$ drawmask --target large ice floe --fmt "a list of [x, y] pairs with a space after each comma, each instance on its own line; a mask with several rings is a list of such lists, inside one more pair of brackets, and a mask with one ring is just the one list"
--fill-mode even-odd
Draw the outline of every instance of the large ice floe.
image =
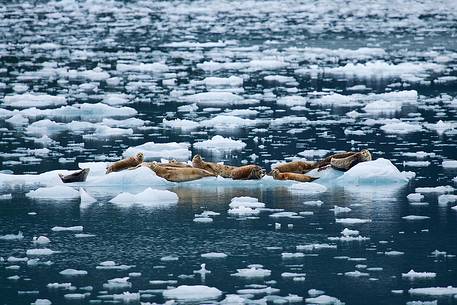
[[[258, 180], [236, 180], [219, 177], [208, 177], [193, 181], [179, 183], [175, 182], [170, 182], [158, 176], [149, 168], [144, 167], [105, 174], [107, 162], [99, 162], [81, 163], [80, 168], [91, 168], [86, 182], [69, 183], [64, 186], [57, 173], [68, 174], [73, 172], [66, 170], [56, 170], [34, 175], [30, 174], [18, 175], [0, 173], [0, 187], [25, 186], [29, 188], [43, 187], [26, 193], [28, 197], [36, 199], [57, 199], [80, 198], [79, 186], [89, 190], [93, 196], [101, 195], [105, 192], [119, 194], [120, 190], [130, 190], [136, 193], [144, 191], [147, 187], [164, 189], [178, 185], [185, 187], [219, 186], [248, 188], [249, 187], [289, 187], [290, 191], [299, 194], [318, 194], [324, 192], [333, 185], [338, 185], [346, 187], [362, 185], [372, 187], [389, 188], [393, 185], [402, 185], [408, 182], [415, 174], [410, 172], [400, 172], [389, 160], [381, 158], [373, 161], [363, 162], [358, 164], [345, 173], [331, 168], [321, 171], [313, 170], [307, 174], [320, 178], [314, 182], [302, 182], [275, 180], [270, 175]], [[247, 208], [254, 211], [247, 200], [243, 206], [246, 211], [241, 211], [241, 207], [233, 207], [239, 212], [247, 212]], [[121, 198], [128, 198], [132, 202], [138, 199], [133, 195], [124, 194]], [[128, 156], [144, 150], [137, 149], [128, 151]], [[176, 142], [172, 147], [178, 147], [178, 150], [185, 150]], [[82, 200], [86, 199], [84, 192]]]
[[138, 146], [128, 148], [123, 154], [123, 157], [129, 157], [134, 156], [141, 151], [144, 155], [144, 160], [158, 160], [162, 158], [169, 159], [174, 159], [182, 161], [189, 159], [191, 155], [190, 144], [185, 142], [181, 143], [174, 142], [170, 143], [160, 143], [148, 142]]

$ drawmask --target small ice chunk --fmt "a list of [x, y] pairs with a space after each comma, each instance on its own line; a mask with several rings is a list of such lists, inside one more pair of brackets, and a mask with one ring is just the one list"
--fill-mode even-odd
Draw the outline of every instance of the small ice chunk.
[[425, 279], [434, 278], [436, 277], [436, 273], [434, 272], [416, 272], [413, 270], [411, 270], [407, 273], [402, 273], [402, 277], [405, 278], [407, 278], [411, 280], [418, 279]]
[[230, 275], [234, 276], [246, 278], [262, 278], [267, 277], [271, 275], [271, 271], [267, 269], [263, 269], [262, 267], [252, 266], [253, 267], [242, 269], [237, 269], [237, 272]]
[[325, 295], [321, 295], [319, 296], [310, 298], [306, 298], [305, 301], [308, 304], [329, 305], [343, 305], [345, 304], [338, 299], [337, 298]]
[[371, 221], [370, 219], [348, 218], [340, 218], [335, 220], [336, 223], [339, 223], [347, 225], [360, 224], [372, 222]]
[[408, 290], [408, 291], [410, 295], [421, 296], [448, 296], [457, 295], [457, 287], [449, 286], [447, 287], [436, 287], [416, 288], [412, 288]]
[[47, 244], [51, 242], [49, 238], [45, 236], [39, 236], [38, 238], [34, 236], [32, 241], [34, 244], [38, 244], [42, 245]]
[[294, 193], [307, 194], [318, 194], [327, 191], [327, 187], [324, 186], [320, 184], [312, 182], [301, 182], [299, 183], [295, 183], [291, 185], [288, 189], [292, 192]]
[[406, 215], [408, 216], [403, 216], [402, 219], [409, 220], [423, 220], [431, 218], [429, 216], [415, 215]]
[[167, 190], [163, 190], [151, 189], [149, 187], [142, 192], [137, 194], [133, 194], [125, 192], [118, 195], [109, 201], [110, 202], [122, 207], [130, 207], [136, 204], [140, 205], [144, 207], [161, 207], [173, 205], [177, 203], [179, 198], [175, 193]]
[[59, 272], [59, 274], [66, 276], [78, 276], [87, 275], [88, 273], [87, 271], [83, 270], [70, 269], [66, 269]]
[[241, 150], [246, 147], [246, 143], [240, 140], [234, 140], [231, 138], [225, 138], [219, 135], [215, 135], [210, 140], [206, 140], [201, 142], [194, 143], [194, 148], [204, 150], [209, 150], [219, 152], [223, 152], [237, 150]]
[[0, 240], [10, 241], [15, 240], [22, 240], [24, 237], [22, 232], [20, 231], [16, 234], [10, 234], [0, 235]]
[[425, 196], [419, 193], [412, 193], [407, 195], [407, 199], [411, 202], [417, 202], [421, 201], [424, 197]]
[[211, 259], [222, 258], [226, 258], [227, 256], [227, 254], [218, 252], [211, 252], [207, 253], [201, 254], [201, 257]]
[[79, 232], [83, 231], [83, 226], [76, 226], [66, 227], [56, 226], [51, 229], [51, 230], [55, 232], [69, 231], [74, 232]]
[[216, 299], [223, 295], [219, 289], [202, 285], [186, 286], [188, 285], [182, 285], [174, 288], [163, 291], [163, 297], [166, 299], [175, 299], [179, 301], [188, 302], [194, 302], [210, 300]]
[[442, 161], [442, 167], [448, 169], [453, 169], [457, 168], [457, 160], [445, 160], [447, 161]]
[[56, 253], [58, 253], [58, 251], [54, 251], [50, 249], [46, 248], [39, 248], [35, 249], [29, 249], [26, 251], [26, 255], [31, 256], [49, 255]]

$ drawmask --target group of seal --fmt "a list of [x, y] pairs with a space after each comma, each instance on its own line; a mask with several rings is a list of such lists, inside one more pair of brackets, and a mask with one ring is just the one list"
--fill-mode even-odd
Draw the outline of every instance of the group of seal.
[[301, 161], [295, 161], [278, 165], [269, 173], [277, 180], [293, 180], [303, 182], [308, 182], [319, 179], [305, 174], [316, 168], [319, 171], [329, 167], [329, 166], [340, 171], [346, 171], [359, 163], [372, 160], [372, 156], [368, 149], [357, 152], [351, 152], [337, 153], [317, 162], [313, 163]]
[[[202, 157], [198, 154], [192, 158], [192, 165], [172, 160], [166, 163], [150, 162], [144, 162], [144, 156], [141, 152], [133, 156], [110, 164], [106, 169], [106, 174], [117, 172], [128, 169], [133, 169], [144, 166], [155, 172], [157, 176], [173, 182], [182, 182], [195, 180], [207, 177], [213, 177], [220, 176], [224, 178], [230, 178], [234, 180], [257, 180], [265, 177], [265, 170], [259, 166], [254, 164], [241, 166], [234, 166], [204, 161]], [[361, 162], [373, 160], [371, 154], [367, 149], [357, 152], [348, 152], [335, 154], [315, 163], [300, 161], [295, 161], [281, 164], [275, 167], [269, 174], [276, 180], [292, 180], [302, 182], [308, 182], [319, 179], [305, 174], [314, 169], [322, 170], [330, 166], [337, 170], [346, 171]], [[66, 176], [58, 174], [64, 183], [85, 181], [90, 169], [84, 169]]]

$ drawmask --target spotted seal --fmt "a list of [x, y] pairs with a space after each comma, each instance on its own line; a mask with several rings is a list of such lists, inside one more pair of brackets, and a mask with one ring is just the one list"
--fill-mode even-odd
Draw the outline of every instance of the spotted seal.
[[62, 181], [63, 183], [82, 182], [86, 181], [86, 179], [90, 171], [90, 168], [85, 168], [83, 169], [68, 175], [64, 175], [60, 173], [58, 175]]

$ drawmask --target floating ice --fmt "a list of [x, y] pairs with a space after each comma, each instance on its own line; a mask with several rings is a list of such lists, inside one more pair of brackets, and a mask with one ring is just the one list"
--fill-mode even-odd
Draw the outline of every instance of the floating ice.
[[191, 155], [191, 151], [189, 150], [190, 144], [185, 142], [181, 143], [172, 142], [170, 143], [160, 143], [148, 142], [138, 146], [130, 147], [123, 153], [123, 157], [128, 157], [135, 156], [137, 153], [142, 152], [145, 160], [156, 160], [162, 158], [168, 159], [185, 160], [189, 159]]
[[79, 198], [80, 195], [79, 192], [72, 188], [67, 186], [63, 186], [59, 185], [60, 186], [49, 187], [45, 187], [30, 191], [25, 195], [29, 198], [34, 199], [50, 199], [55, 200], [70, 199]]
[[397, 183], [405, 183], [409, 181], [409, 177], [408, 173], [399, 171], [389, 160], [382, 158], [375, 159], [377, 160], [359, 163], [343, 174], [341, 177], [337, 178], [337, 182], [341, 184], [372, 184], [370, 185]]
[[438, 198], [438, 203], [441, 205], [445, 205], [449, 203], [453, 203], [457, 201], [457, 195], [453, 195], [445, 194], [444, 195], [440, 195]]
[[153, 189], [149, 187], [142, 192], [137, 194], [125, 193], [125, 192], [118, 195], [114, 198], [108, 201], [122, 207], [130, 207], [136, 204], [145, 207], [163, 207], [173, 205], [177, 203], [179, 199], [176, 193], [166, 190], [161, 190]]
[[408, 290], [408, 291], [410, 295], [423, 296], [448, 296], [457, 295], [457, 287], [449, 286], [447, 287], [436, 287], [416, 288], [412, 288]]
[[94, 198], [89, 194], [82, 188], [79, 189], [79, 190], [81, 202], [80, 203], [80, 207], [84, 208], [97, 201], [95, 198]]
[[308, 304], [331, 305], [343, 305], [345, 304], [338, 299], [337, 298], [325, 295], [321, 295], [316, 297], [310, 298], [306, 298], [305, 301]]
[[88, 273], [87, 271], [83, 270], [70, 269], [66, 269], [59, 272], [59, 274], [66, 276], [76, 276], [87, 275]]
[[348, 218], [340, 218], [335, 220], [336, 223], [340, 223], [342, 224], [349, 225], [360, 224], [372, 222], [371, 221], [370, 219]]
[[405, 134], [415, 132], [419, 132], [423, 130], [421, 125], [407, 123], [405, 122], [395, 122], [391, 123], [388, 123], [382, 126], [381, 127], [382, 130], [387, 133], [400, 134]]
[[192, 302], [210, 300], [216, 299], [223, 295], [219, 289], [202, 285], [186, 286], [188, 285], [181, 285], [179, 287], [163, 291], [163, 296], [167, 299], [175, 299], [179, 301]]
[[324, 186], [320, 184], [312, 182], [301, 182], [299, 183], [295, 183], [291, 185], [288, 189], [292, 192], [294, 193], [305, 194], [318, 194], [327, 191], [327, 187]]
[[229, 105], [236, 104], [242, 102], [243, 98], [230, 92], [218, 91], [212, 91], [208, 92], [205, 92], [191, 95], [183, 96], [181, 100], [192, 103], [196, 103], [200, 105]]
[[240, 140], [234, 140], [231, 138], [225, 138], [219, 135], [211, 137], [211, 140], [207, 140], [200, 142], [194, 143], [194, 148], [204, 150], [209, 150], [219, 152], [223, 152], [237, 150], [242, 150], [247, 145]]
[[118, 63], [116, 66], [116, 70], [120, 72], [136, 72], [157, 73], [162, 73], [166, 72], [170, 69], [169, 68], [166, 64], [162, 63], [134, 63], [130, 64]]
[[36, 107], [40, 108], [45, 107], [66, 105], [66, 98], [63, 96], [53, 96], [45, 94], [34, 94], [26, 93], [21, 95], [17, 95], [5, 96], [3, 105], [12, 107], [17, 108], [25, 108]]
[[369, 276], [369, 273], [367, 273], [361, 272], [357, 270], [355, 271], [345, 272], [344, 274], [345, 276], [354, 277], [365, 277]]
[[55, 232], [69, 231], [72, 232], [79, 232], [83, 231], [83, 226], [76, 226], [66, 227], [56, 226], [51, 229], [51, 230]]
[[49, 238], [45, 236], [39, 236], [38, 238], [34, 236], [32, 240], [33, 243], [36, 244], [42, 245], [47, 244], [51, 242]]
[[226, 258], [227, 256], [227, 254], [218, 252], [211, 252], [207, 253], [201, 254], [201, 257], [211, 259], [222, 258]]
[[12, 234], [0, 235], [0, 240], [10, 241], [15, 240], [22, 240], [24, 237], [22, 232], [20, 231], [19, 230], [18, 234]]
[[163, 119], [163, 124], [164, 126], [176, 129], [186, 130], [190, 130], [198, 128], [200, 125], [199, 123], [194, 121], [182, 119], [169, 120]]
[[457, 160], [447, 160], [442, 162], [442, 167], [445, 168], [450, 168], [452, 169], [457, 168]]
[[50, 300], [46, 299], [36, 299], [35, 302], [32, 303], [32, 305], [50, 305], [53, 303]]
[[202, 82], [208, 87], [220, 87], [227, 86], [238, 87], [243, 85], [243, 78], [242, 78], [235, 76], [231, 76], [227, 78], [215, 77], [206, 77]]
[[58, 251], [54, 251], [50, 249], [46, 248], [38, 248], [36, 249], [29, 249], [26, 251], [26, 255], [35, 256], [46, 255], [50, 255], [56, 253], [58, 253]]
[[231, 129], [236, 129], [253, 126], [254, 126], [261, 122], [258, 120], [254, 120], [241, 118], [233, 115], [219, 115], [217, 116], [200, 122], [200, 125], [204, 127], [213, 128], [220, 130]]
[[267, 277], [271, 275], [271, 271], [267, 269], [263, 269], [262, 267], [252, 266], [253, 267], [242, 269], [237, 269], [237, 272], [233, 274], [230, 275], [234, 276], [248, 278], [262, 278]]
[[408, 216], [403, 216], [402, 219], [409, 220], [423, 220], [428, 219], [431, 217], [419, 215], [406, 215]]
[[418, 279], [425, 279], [434, 278], [436, 277], [436, 273], [434, 272], [416, 272], [413, 270], [411, 270], [407, 273], [402, 273], [402, 277], [405, 278], [407, 278], [411, 280]]
[[446, 185], [447, 186], [428, 187], [417, 187], [415, 190], [415, 192], [420, 193], [449, 193], [454, 191], [454, 189], [452, 186]]

